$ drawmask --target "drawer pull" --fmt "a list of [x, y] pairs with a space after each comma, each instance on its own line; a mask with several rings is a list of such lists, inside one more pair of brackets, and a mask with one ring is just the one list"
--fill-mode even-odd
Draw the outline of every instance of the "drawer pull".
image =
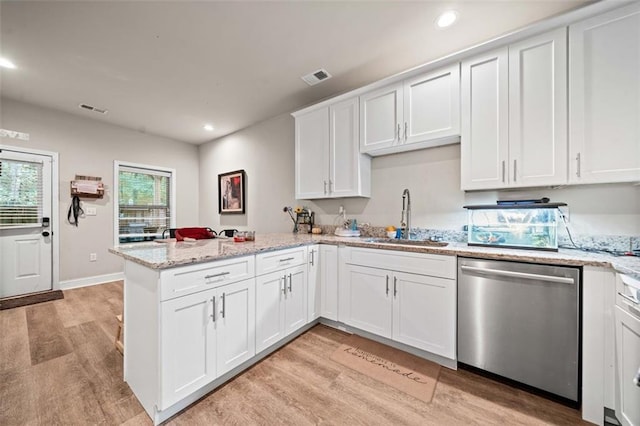
[[628, 301], [629, 302], [636, 306], [638, 305], [638, 302], [637, 302], [631, 297], [627, 295], [620, 292], [618, 292], [618, 295], [622, 297]]
[[294, 257], [290, 257], [288, 258], [280, 259], [279, 262], [283, 262], [290, 261], [295, 259]]
[[228, 275], [231, 273], [228, 271], [224, 272], [223, 272], [216, 274], [208, 275], [204, 277], [206, 281], [207, 280], [212, 278], [221, 277], [227, 275]]

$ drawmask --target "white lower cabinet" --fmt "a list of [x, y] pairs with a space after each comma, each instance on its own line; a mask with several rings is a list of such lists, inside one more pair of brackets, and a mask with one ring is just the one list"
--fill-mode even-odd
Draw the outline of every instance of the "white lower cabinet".
[[[455, 258], [451, 256], [427, 255], [366, 249], [347, 249], [341, 253], [341, 285], [340, 320], [350, 326], [451, 359], [456, 359], [456, 303]], [[433, 271], [439, 271], [440, 276], [433, 276]]]
[[392, 339], [405, 344], [452, 359], [456, 359], [456, 284], [455, 280], [398, 272], [394, 272], [393, 325]]
[[640, 384], [634, 383], [634, 378], [640, 374], [640, 309], [636, 308], [632, 312], [630, 304], [626, 310], [619, 306], [615, 306], [616, 346], [616, 380], [617, 384], [616, 395], [616, 416], [621, 423], [626, 426], [640, 425]]
[[255, 337], [254, 333], [255, 315], [255, 279], [250, 279], [217, 288], [169, 300], [161, 303], [161, 343], [161, 388], [160, 409], [167, 408], [255, 355]]
[[307, 265], [300, 265], [256, 277], [256, 351], [261, 352], [303, 326], [307, 323]]
[[389, 283], [392, 272], [385, 270], [355, 265], [347, 265], [345, 279], [346, 290], [348, 295], [346, 304], [347, 308], [344, 322], [349, 325], [380, 336], [388, 338], [392, 338], [392, 296], [389, 292]]

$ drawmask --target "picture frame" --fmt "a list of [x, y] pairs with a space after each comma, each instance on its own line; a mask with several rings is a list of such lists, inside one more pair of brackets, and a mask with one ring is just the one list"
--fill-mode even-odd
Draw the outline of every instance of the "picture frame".
[[218, 193], [219, 214], [245, 214], [245, 170], [237, 170], [231, 172], [220, 174], [218, 176]]

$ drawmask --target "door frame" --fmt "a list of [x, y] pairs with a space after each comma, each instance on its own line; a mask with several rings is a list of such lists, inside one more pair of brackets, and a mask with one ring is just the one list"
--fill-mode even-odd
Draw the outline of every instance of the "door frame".
[[51, 158], [51, 198], [52, 202], [51, 211], [51, 230], [54, 237], [52, 240], [52, 290], [60, 290], [59, 282], [60, 264], [59, 253], [60, 229], [59, 192], [59, 186], [58, 153], [50, 151], [40, 150], [0, 144], [0, 150], [47, 156]]

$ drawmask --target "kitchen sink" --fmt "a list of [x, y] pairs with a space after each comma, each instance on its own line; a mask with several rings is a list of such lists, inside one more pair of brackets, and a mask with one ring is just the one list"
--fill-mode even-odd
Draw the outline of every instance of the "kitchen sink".
[[387, 244], [400, 245], [418, 246], [427, 247], [443, 247], [448, 245], [447, 242], [427, 240], [410, 240], [402, 239], [380, 238], [370, 238], [365, 240], [367, 242]]

